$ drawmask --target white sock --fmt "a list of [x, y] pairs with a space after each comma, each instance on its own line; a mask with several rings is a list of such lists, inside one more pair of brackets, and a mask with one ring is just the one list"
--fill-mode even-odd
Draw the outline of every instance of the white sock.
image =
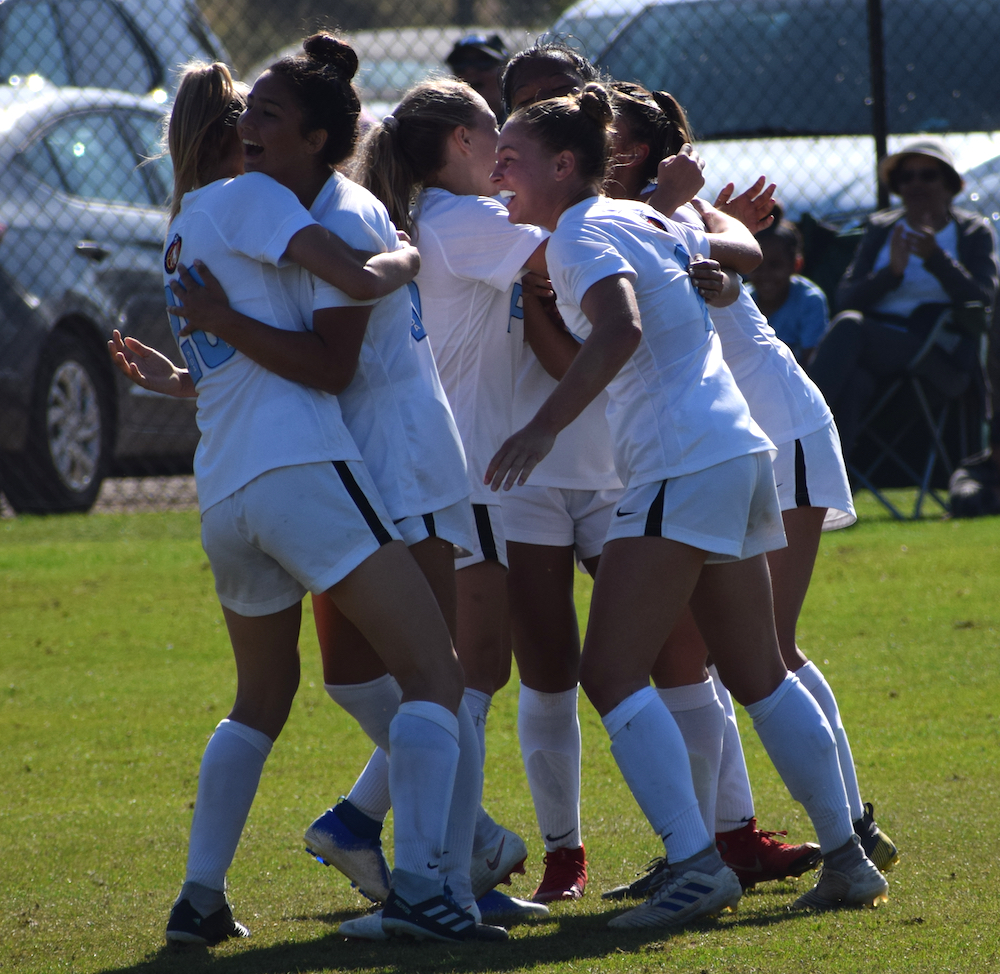
[[457, 903], [467, 910], [478, 912], [472, 890], [470, 872], [477, 815], [482, 795], [483, 778], [476, 729], [464, 701], [458, 710], [459, 745], [460, 749], [447, 825], [441, 871]]
[[726, 718], [717, 794], [715, 832], [724, 832], [737, 829], [748, 823], [755, 815], [753, 798], [733, 703], [731, 696], [719, 677], [716, 667], [712, 666], [709, 670], [719, 699], [723, 706]]
[[834, 694], [823, 674], [812, 661], [808, 661], [794, 673], [819, 705], [831, 727], [836, 741], [841, 772], [850, 807], [852, 820], [857, 821], [863, 817], [864, 812], [851, 750]]
[[703, 823], [694, 790], [683, 739], [674, 720], [652, 686], [644, 688], [629, 696], [602, 719], [611, 740], [611, 751], [634, 797], [656, 833], [663, 839], [669, 861], [679, 862], [700, 852], [712, 843]]
[[459, 757], [459, 722], [455, 715], [442, 706], [428, 701], [418, 700], [401, 703], [390, 727], [390, 747], [389, 777], [394, 809], [394, 872], [398, 869], [427, 881], [441, 881], [440, 866], [449, 811]]
[[358, 810], [375, 821], [383, 822], [391, 807], [389, 787], [388, 756], [380, 746], [374, 750], [365, 768], [346, 797]]
[[263, 767], [272, 747], [272, 741], [267, 735], [248, 726], [225, 718], [218, 725], [205, 750], [200, 766], [197, 798], [191, 828], [185, 883], [195, 883], [213, 890], [224, 891], [226, 873], [231, 863], [256, 792]]
[[521, 683], [518, 708], [518, 732], [523, 762], [546, 852], [551, 852], [558, 848], [575, 849], [581, 847], [580, 814], [581, 738], [577, 706], [578, 688], [556, 693], [546, 693], [534, 690]]
[[722, 753], [723, 736], [726, 728], [726, 715], [711, 678], [701, 683], [669, 688], [658, 688], [658, 694], [674, 718], [683, 737], [689, 758], [694, 788], [708, 835], [713, 836], [715, 831], [717, 794]]
[[771, 695], [746, 707], [764, 747], [792, 797], [804, 806], [816, 831], [821, 850], [825, 853], [843, 846], [853, 835], [853, 827], [832, 731], [817, 703], [792, 672], [788, 674]]
[[485, 735], [487, 718], [492, 702], [492, 695], [466, 687], [463, 697], [475, 726], [480, 747], [482, 763], [484, 767], [486, 752]]
[[337, 685], [325, 684], [326, 691], [333, 700], [355, 718], [363, 730], [379, 748], [388, 749], [389, 737], [389, 727], [401, 699], [401, 691], [394, 678], [387, 674], [374, 680], [359, 684]]

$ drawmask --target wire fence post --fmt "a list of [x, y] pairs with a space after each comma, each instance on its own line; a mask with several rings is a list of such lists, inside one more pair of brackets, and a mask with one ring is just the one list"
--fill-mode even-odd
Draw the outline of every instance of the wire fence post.
[[877, 177], [878, 165], [887, 154], [887, 129], [885, 75], [884, 38], [881, 0], [867, 0], [870, 77], [871, 81], [872, 117], [872, 131], [875, 144], [876, 164], [876, 180], [878, 199], [878, 209], [886, 209], [889, 204], [889, 190]]

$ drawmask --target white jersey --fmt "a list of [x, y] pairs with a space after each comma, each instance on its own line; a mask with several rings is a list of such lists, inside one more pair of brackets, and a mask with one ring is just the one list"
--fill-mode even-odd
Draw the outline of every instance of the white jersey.
[[[393, 520], [439, 511], [470, 495], [465, 460], [457, 428], [437, 371], [427, 335], [413, 309], [410, 288], [403, 287], [373, 304], [355, 377], [339, 397], [345, 424], [359, 447], [367, 467]], [[395, 250], [399, 245], [396, 231], [383, 204], [368, 191], [339, 173], [332, 174], [309, 210], [318, 222], [357, 249], [373, 252]], [[312, 306], [317, 309], [373, 303], [355, 301], [324, 281], [316, 280]]]
[[[538, 486], [582, 490], [598, 490], [619, 489], [622, 485], [615, 468], [610, 433], [606, 413], [608, 398], [607, 390], [603, 390], [577, 418], [561, 431], [552, 450], [531, 472], [530, 483]], [[522, 349], [516, 383], [513, 412], [513, 429], [520, 429], [530, 421], [557, 385], [557, 381], [546, 372], [526, 341]]]
[[[193, 462], [202, 512], [265, 472], [283, 466], [340, 459], [357, 460], [360, 454], [344, 425], [336, 397], [277, 376], [208, 332], [198, 331], [177, 340], [197, 389], [197, 420], [202, 436]], [[275, 327], [292, 331], [306, 328], [299, 306], [301, 268], [296, 265], [277, 266], [293, 234], [315, 222], [291, 192], [264, 174], [250, 174], [216, 182], [184, 195], [179, 213], [168, 228], [164, 262], [165, 282], [175, 281], [177, 268], [201, 259], [222, 284], [235, 310]], [[176, 337], [183, 324], [182, 318], [169, 317]], [[167, 303], [176, 303], [167, 285]]]
[[[752, 416], [774, 443], [789, 443], [822, 429], [831, 421], [832, 415], [821, 392], [801, 367], [790, 350], [777, 336], [745, 287], [741, 285], [738, 301], [725, 308], [709, 307], [709, 312], [722, 344], [723, 356], [750, 408]], [[688, 204], [677, 210], [672, 219], [701, 230], [703, 224], [697, 211]]]
[[431, 340], [441, 380], [450, 401], [466, 451], [473, 503], [496, 503], [496, 496], [482, 483], [488, 463], [513, 430], [512, 405], [517, 365], [523, 340], [523, 316], [518, 279], [525, 262], [548, 234], [539, 228], [509, 224], [506, 208], [494, 198], [455, 195], [437, 187], [422, 192], [415, 211], [415, 240], [421, 255], [421, 267], [416, 279], [419, 315]]
[[666, 220], [644, 203], [592, 197], [564, 211], [549, 241], [547, 257], [551, 280], [567, 327], [582, 342], [592, 329], [579, 304], [591, 285], [610, 276], [623, 275], [633, 283], [642, 322], [642, 337], [634, 354], [608, 386], [608, 416], [619, 477], [630, 488], [699, 471], [735, 457], [774, 449], [772, 444], [754, 420], [722, 356], [721, 345], [706, 308], [687, 274], [691, 254], [709, 252], [705, 232]]

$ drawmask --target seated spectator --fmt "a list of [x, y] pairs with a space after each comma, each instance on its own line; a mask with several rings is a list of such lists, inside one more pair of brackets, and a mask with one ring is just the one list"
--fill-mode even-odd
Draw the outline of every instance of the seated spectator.
[[829, 315], [826, 296], [816, 284], [798, 273], [803, 266], [802, 239], [796, 225], [777, 214], [774, 223], [756, 236], [763, 253], [763, 261], [749, 277], [752, 297], [780, 340], [788, 346], [800, 363], [806, 364], [827, 329]]
[[[905, 371], [943, 310], [975, 301], [991, 310], [998, 289], [998, 269], [992, 228], [981, 216], [954, 208], [951, 202], [964, 185], [948, 149], [938, 140], [924, 138], [881, 161], [878, 176], [902, 201], [903, 207], [873, 213], [854, 258], [839, 285], [836, 304], [840, 310], [817, 349], [810, 371], [834, 412], [846, 456], [850, 455], [860, 419], [880, 385]], [[976, 350], [957, 336], [945, 336], [952, 340], [927, 359], [929, 374], [971, 370], [976, 364]]]
[[500, 35], [471, 34], [457, 41], [444, 61], [454, 75], [468, 84], [482, 96], [496, 116], [499, 124], [503, 123], [505, 116], [500, 89], [500, 74], [510, 55]]

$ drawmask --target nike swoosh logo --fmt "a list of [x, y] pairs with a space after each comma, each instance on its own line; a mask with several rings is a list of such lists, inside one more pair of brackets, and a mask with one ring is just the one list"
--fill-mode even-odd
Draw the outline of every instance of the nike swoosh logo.
[[754, 873], [764, 873], [764, 867], [760, 861], [759, 857], [755, 857], [755, 863], [751, 866], [741, 864], [738, 868], [742, 871]]
[[550, 842], [555, 842], [567, 837], [575, 830], [572, 828], [564, 833], [558, 836], [553, 836], [549, 834], [546, 834], [545, 839]]
[[489, 870], [494, 870], [498, 867], [502, 854], [506, 837], [505, 835], [501, 838], [501, 842], [498, 848], [495, 858], [491, 860], [489, 859], [486, 860], [486, 865]]
[[616, 516], [619, 517], [630, 516], [635, 514], [638, 512], [624, 512], [620, 510], [616, 510]]
[[426, 864], [426, 868], [433, 870], [438, 868], [438, 865], [429, 862]]

